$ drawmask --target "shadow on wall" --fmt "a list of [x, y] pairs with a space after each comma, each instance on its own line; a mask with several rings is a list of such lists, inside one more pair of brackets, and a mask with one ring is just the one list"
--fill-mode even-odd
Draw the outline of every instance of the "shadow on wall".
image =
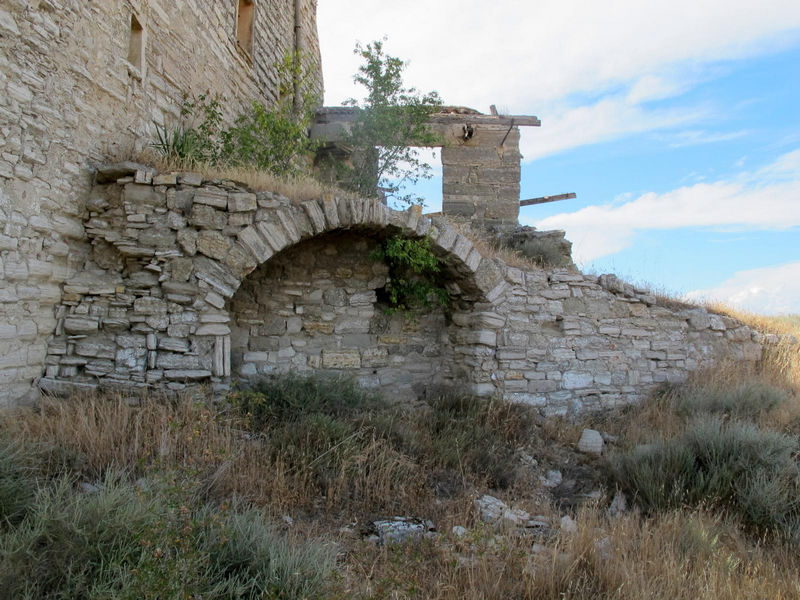
[[229, 303], [232, 321], [231, 342], [232, 375], [248, 379], [279, 372], [298, 371], [320, 371], [354, 376], [362, 387], [380, 389], [388, 396], [399, 399], [416, 399], [427, 384], [453, 381], [453, 346], [449, 322], [442, 307], [409, 318], [400, 313], [386, 314], [387, 305], [380, 300], [387, 278], [387, 265], [371, 256], [379, 245], [379, 239], [350, 232], [340, 232], [325, 235], [303, 242], [275, 256], [248, 276]]

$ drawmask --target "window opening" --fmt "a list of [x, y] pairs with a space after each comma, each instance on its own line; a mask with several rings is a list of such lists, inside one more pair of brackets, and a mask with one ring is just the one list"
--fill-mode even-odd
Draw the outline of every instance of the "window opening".
[[138, 19], [132, 13], [130, 25], [130, 36], [128, 56], [128, 61], [135, 67], [141, 71], [142, 70], [144, 50], [144, 31]]
[[254, 4], [253, 0], [239, 0], [238, 4], [237, 25], [236, 33], [238, 45], [248, 54], [252, 54], [254, 14]]

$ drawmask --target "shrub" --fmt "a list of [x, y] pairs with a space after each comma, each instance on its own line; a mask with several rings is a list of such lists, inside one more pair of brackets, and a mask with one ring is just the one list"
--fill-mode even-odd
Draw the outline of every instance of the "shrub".
[[344, 103], [361, 108], [346, 137], [345, 144], [353, 148], [351, 164], [338, 164], [340, 185], [364, 197], [388, 197], [402, 204], [422, 203], [421, 199], [402, 192], [406, 183], [414, 183], [421, 177], [430, 178], [430, 166], [422, 161], [416, 146], [437, 145], [438, 139], [427, 126], [430, 115], [442, 104], [437, 92], [421, 94], [413, 88], [404, 87], [402, 76], [405, 64], [401, 59], [384, 53], [382, 41], [375, 41], [363, 46], [357, 43], [354, 53], [364, 60], [353, 80], [366, 89], [366, 95], [362, 101], [351, 99]]
[[296, 421], [308, 415], [319, 413], [332, 417], [345, 417], [360, 413], [361, 411], [380, 407], [383, 403], [379, 396], [357, 386], [353, 380], [346, 378], [307, 376], [290, 373], [259, 380], [253, 386], [235, 393], [231, 396], [231, 400], [236, 408], [247, 418], [249, 428], [255, 431], [264, 431], [271, 425], [282, 422]]
[[5, 530], [0, 538], [0, 582], [7, 597], [130, 598], [303, 598], [317, 596], [334, 566], [331, 550], [321, 544], [291, 542], [267, 523], [260, 512], [242, 507], [193, 506], [191, 497], [182, 486], [155, 486], [154, 493], [142, 493], [116, 475], [109, 474], [98, 492], [87, 494], [76, 492], [73, 480], [64, 476], [39, 492], [26, 518], [16, 527]]
[[449, 293], [441, 284], [441, 262], [431, 249], [429, 238], [410, 238], [395, 236], [385, 240], [371, 256], [374, 260], [383, 260], [388, 267], [388, 278], [385, 289], [388, 306], [387, 312], [403, 311], [409, 317], [421, 310], [430, 308], [436, 305], [446, 306], [449, 301]]
[[674, 410], [678, 415], [686, 417], [703, 414], [723, 415], [734, 418], [755, 421], [762, 415], [787, 402], [791, 397], [791, 392], [757, 381], [748, 381], [734, 386], [681, 386], [669, 392]]
[[682, 506], [716, 506], [739, 515], [746, 524], [761, 529], [780, 529], [787, 534], [792, 534], [800, 521], [800, 494], [800, 471], [795, 459], [799, 444], [794, 438], [775, 432], [759, 430], [755, 425], [732, 421], [727, 423], [716, 417], [705, 416], [692, 421], [682, 433], [672, 439], [656, 441], [610, 457], [609, 464], [616, 483], [627, 492], [648, 512], [659, 511]]

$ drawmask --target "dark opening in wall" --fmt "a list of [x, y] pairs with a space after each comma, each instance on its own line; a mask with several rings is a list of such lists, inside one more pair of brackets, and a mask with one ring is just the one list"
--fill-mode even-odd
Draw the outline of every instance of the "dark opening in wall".
[[253, 0], [239, 0], [238, 4], [236, 36], [239, 47], [249, 54], [252, 54], [254, 14], [255, 8]]
[[131, 14], [128, 61], [135, 67], [141, 71], [144, 63], [144, 30], [136, 16]]

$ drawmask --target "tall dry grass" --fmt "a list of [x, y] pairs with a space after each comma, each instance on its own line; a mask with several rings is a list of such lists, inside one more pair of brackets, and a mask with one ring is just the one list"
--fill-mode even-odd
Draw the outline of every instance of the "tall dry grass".
[[551, 538], [510, 537], [498, 538], [486, 530], [477, 530], [471, 535], [439, 544], [428, 541], [381, 548], [361, 547], [346, 558], [345, 577], [337, 598], [372, 598], [376, 597], [485, 600], [514, 598], [545, 600], [581, 599], [626, 600], [658, 599], [671, 600], [717, 599], [722, 600], [796, 598], [800, 591], [799, 560], [795, 551], [779, 545], [755, 543], [739, 534], [734, 523], [700, 512], [675, 511], [658, 519], [646, 519], [634, 513], [611, 520], [596, 506], [587, 506], [575, 516], [579, 527], [575, 532], [559, 531]]

